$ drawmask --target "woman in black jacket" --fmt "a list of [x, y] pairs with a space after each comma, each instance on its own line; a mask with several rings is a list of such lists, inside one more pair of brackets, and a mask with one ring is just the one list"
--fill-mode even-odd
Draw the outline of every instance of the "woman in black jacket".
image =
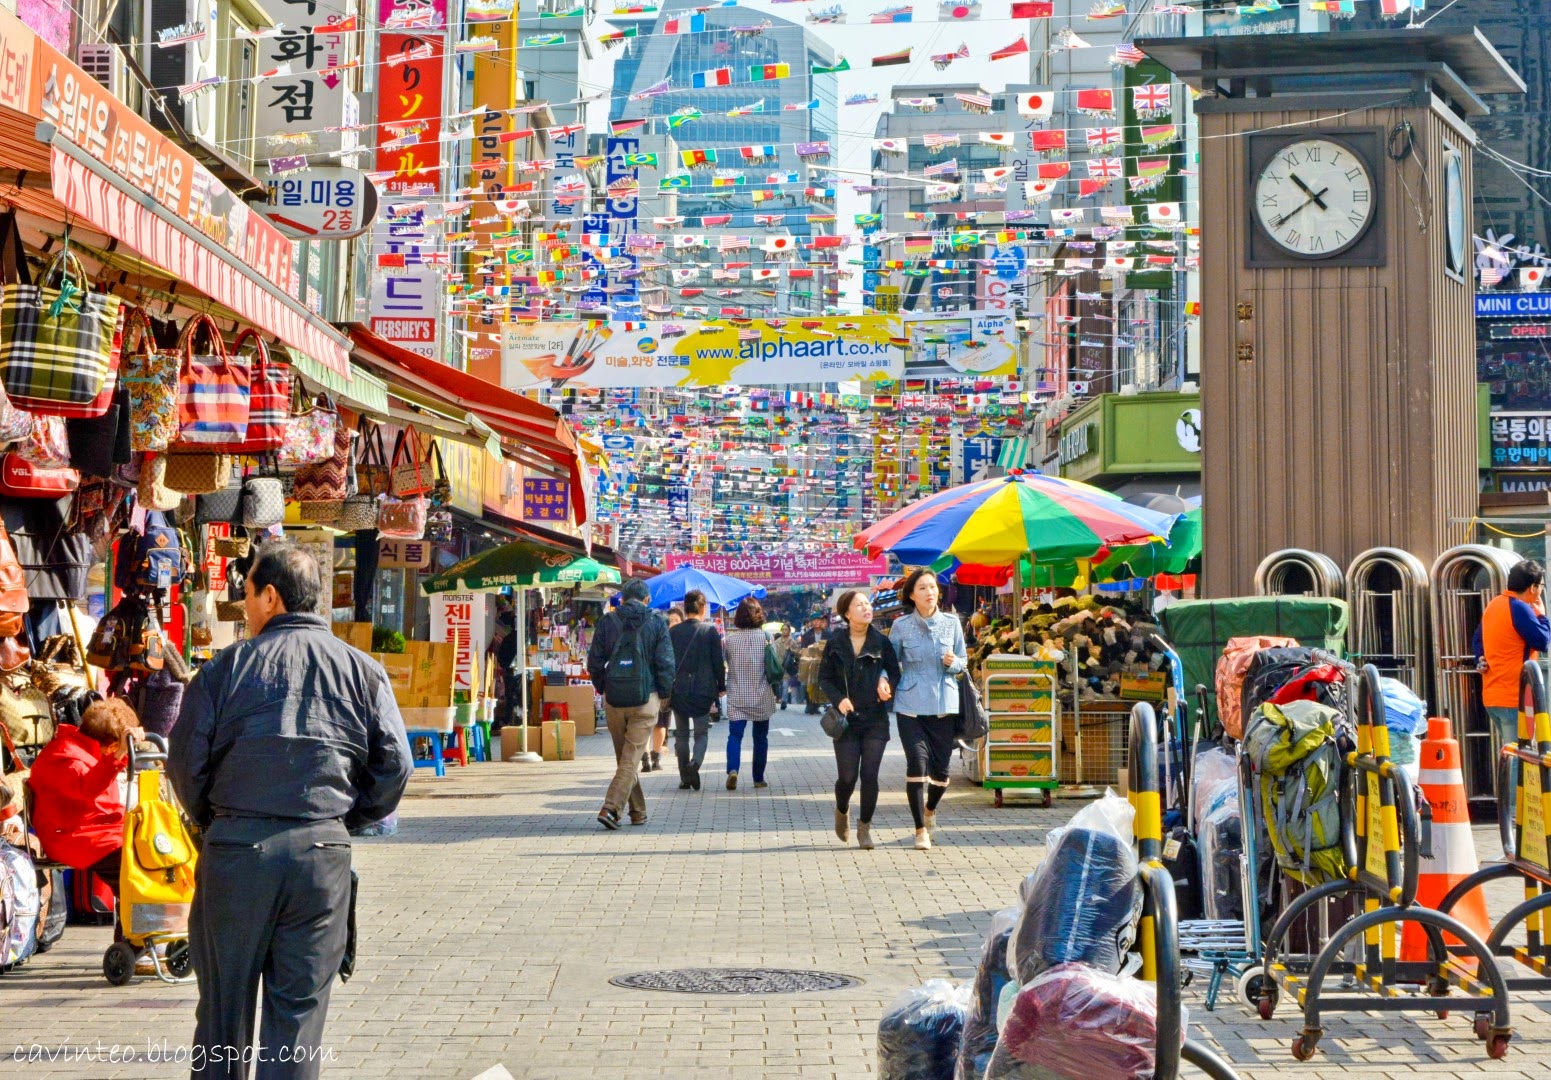
[[900, 663], [888, 638], [872, 625], [873, 611], [866, 593], [852, 589], [839, 596], [835, 610], [847, 624], [827, 639], [819, 674], [819, 685], [829, 700], [847, 719], [847, 732], [834, 742], [838, 773], [836, 784], [835, 834], [843, 841], [849, 840], [849, 801], [860, 778], [861, 798], [857, 835], [859, 849], [873, 849], [870, 827], [879, 792], [878, 773], [889, 737], [889, 703], [900, 676]]

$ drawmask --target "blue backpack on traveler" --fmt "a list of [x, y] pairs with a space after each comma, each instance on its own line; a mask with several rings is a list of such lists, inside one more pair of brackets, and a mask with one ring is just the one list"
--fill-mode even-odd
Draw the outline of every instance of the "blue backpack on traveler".
[[654, 690], [654, 682], [651, 660], [648, 651], [645, 632], [652, 618], [650, 614], [633, 625], [626, 623], [622, 614], [616, 614], [622, 625], [621, 635], [610, 656], [605, 669], [604, 694], [606, 703], [615, 707], [633, 707], [647, 704]]

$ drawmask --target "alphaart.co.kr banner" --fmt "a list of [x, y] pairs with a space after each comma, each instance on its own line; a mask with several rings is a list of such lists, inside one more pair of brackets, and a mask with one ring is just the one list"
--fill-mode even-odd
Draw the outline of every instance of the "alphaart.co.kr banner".
[[906, 336], [899, 318], [872, 315], [846, 318], [754, 320], [744, 325], [693, 322], [599, 323], [571, 322], [507, 323], [502, 331], [502, 384], [508, 388], [549, 387], [589, 388], [632, 387], [767, 386], [899, 378], [904, 373]]

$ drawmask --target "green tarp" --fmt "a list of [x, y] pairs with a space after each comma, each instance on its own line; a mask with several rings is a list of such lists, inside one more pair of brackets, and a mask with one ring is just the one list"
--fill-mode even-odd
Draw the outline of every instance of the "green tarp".
[[1279, 596], [1180, 601], [1164, 609], [1159, 617], [1166, 636], [1183, 661], [1185, 689], [1194, 703], [1197, 684], [1206, 685], [1210, 721], [1216, 723], [1215, 674], [1217, 662], [1229, 638], [1260, 635], [1290, 637], [1306, 647], [1323, 649], [1344, 657], [1349, 608], [1343, 599]]

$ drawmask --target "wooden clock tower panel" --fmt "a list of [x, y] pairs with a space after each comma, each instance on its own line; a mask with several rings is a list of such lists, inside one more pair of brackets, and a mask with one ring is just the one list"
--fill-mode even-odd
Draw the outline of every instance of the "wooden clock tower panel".
[[1195, 102], [1200, 129], [1204, 596], [1251, 594], [1254, 570], [1265, 554], [1289, 546], [1322, 552], [1343, 566], [1370, 546], [1399, 546], [1426, 561], [1465, 538], [1478, 491], [1473, 280], [1450, 243], [1444, 182], [1469, 205], [1473, 135], [1465, 117], [1485, 110], [1460, 71], [1471, 73], [1484, 94], [1523, 86], [1480, 35], [1398, 31], [1141, 42], [1141, 47], [1207, 94]]

